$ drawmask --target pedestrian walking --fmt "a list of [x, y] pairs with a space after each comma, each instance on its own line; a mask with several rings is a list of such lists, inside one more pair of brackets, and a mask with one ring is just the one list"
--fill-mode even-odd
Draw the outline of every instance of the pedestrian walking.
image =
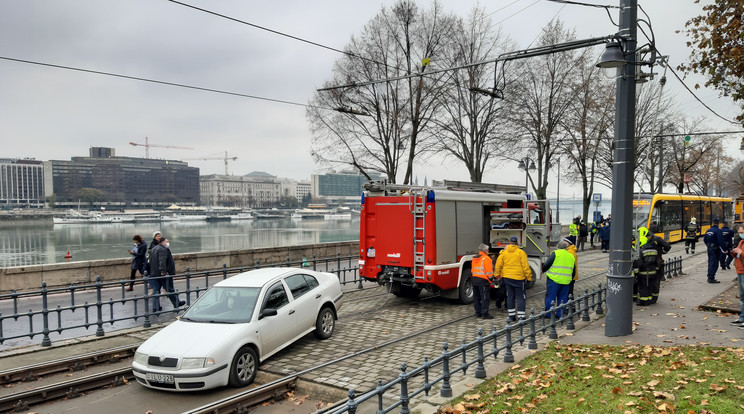
[[730, 323], [733, 325], [738, 325], [740, 329], [744, 329], [744, 251], [744, 224], [738, 224], [736, 227], [736, 247], [731, 249], [730, 255], [734, 260], [735, 268], [737, 273], [740, 307], [740, 314], [738, 318]]
[[489, 246], [483, 243], [478, 246], [478, 256], [472, 260], [471, 277], [473, 292], [473, 303], [475, 310], [476, 317], [480, 317], [486, 319], [494, 319], [489, 313], [490, 301], [490, 288], [493, 278], [493, 265], [492, 260], [488, 254]]
[[723, 251], [723, 246], [725, 246], [725, 241], [722, 233], [719, 227], [719, 218], [714, 218], [711, 226], [706, 233], [703, 240], [707, 248], [708, 258], [708, 262], [707, 283], [720, 283], [720, 281], [714, 278], [720, 263], [720, 256]]
[[700, 229], [696, 222], [696, 218], [691, 216], [690, 222], [686, 225], [685, 229], [686, 233], [685, 242], [685, 248], [686, 254], [690, 254], [690, 250], [695, 255], [695, 246], [697, 241], [698, 235]]
[[[569, 287], [571, 281], [575, 275], [575, 260], [572, 254], [567, 251], [568, 243], [562, 240], [556, 246], [556, 250], [553, 251], [542, 267], [542, 271], [547, 275], [546, 285], [545, 308], [546, 312], [550, 310], [553, 304], [557, 306], [568, 301]], [[555, 314], [559, 319], [562, 311], [558, 309]]]
[[583, 252], [584, 250], [585, 243], [588, 236], [588, 229], [586, 224], [583, 220], [579, 224], [579, 234], [575, 248]]
[[721, 261], [720, 266], [722, 270], [726, 270], [730, 269], [730, 264], [733, 259], [733, 257], [729, 254], [730, 250], [733, 246], [735, 233], [732, 229], [728, 227], [728, 223], [725, 219], [722, 223], [721, 232], [723, 236], [725, 245], [722, 247], [723, 253], [721, 256]]
[[174, 280], [173, 276], [176, 274], [174, 258], [170, 249], [170, 244], [169, 239], [166, 238], [161, 245], [167, 250], [166, 269], [166, 273], [164, 287], [173, 305], [174, 309], [184, 305], [186, 301], [179, 300], [174, 285]]
[[128, 251], [132, 257], [130, 280], [129, 287], [125, 290], [129, 291], [133, 291], [133, 287], [136, 274], [138, 270], [142, 276], [145, 276], [145, 267], [147, 248], [147, 244], [140, 235], [136, 234], [133, 237], [134, 246]]
[[161, 289], [165, 290], [170, 301], [175, 309], [184, 304], [186, 302], [179, 302], [176, 294], [172, 285], [172, 276], [170, 283], [168, 275], [170, 270], [175, 275], [175, 265], [170, 251], [164, 238], [160, 235], [159, 243], [150, 249], [150, 279], [153, 292], [152, 301], [153, 313], [162, 310], [159, 298]]
[[508, 245], [500, 253], [494, 267], [494, 276], [500, 277], [506, 288], [506, 292], [507, 296], [506, 300], [507, 304], [508, 322], [515, 322], [526, 318], [526, 282], [532, 281], [532, 272], [529, 265], [526, 253], [517, 244], [519, 239], [515, 236], [512, 236]]

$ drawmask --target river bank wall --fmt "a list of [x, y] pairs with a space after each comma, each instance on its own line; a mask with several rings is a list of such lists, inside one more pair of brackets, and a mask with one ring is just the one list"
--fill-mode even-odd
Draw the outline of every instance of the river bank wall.
[[[306, 245], [211, 252], [190, 253], [174, 255], [177, 273], [185, 273], [187, 266], [191, 272], [196, 272], [221, 268], [225, 265], [229, 268], [253, 267], [258, 263], [262, 265], [298, 262], [304, 259], [337, 257], [358, 256], [358, 241]], [[97, 275], [104, 281], [118, 281], [130, 279], [131, 259], [109, 259], [40, 265], [0, 268], [0, 293], [8, 293], [13, 290], [19, 291], [40, 289], [43, 281], [47, 283], [47, 288], [66, 287], [72, 284], [79, 285], [95, 283]]]

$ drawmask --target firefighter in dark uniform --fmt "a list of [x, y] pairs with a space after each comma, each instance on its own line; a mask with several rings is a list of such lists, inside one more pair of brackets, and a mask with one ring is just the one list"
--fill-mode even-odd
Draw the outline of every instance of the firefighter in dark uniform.
[[663, 253], [667, 253], [671, 249], [671, 245], [665, 240], [653, 234], [648, 238], [649, 231], [646, 227], [642, 227], [638, 229], [638, 241], [639, 245], [638, 270], [637, 276], [638, 282], [638, 305], [643, 306], [656, 303], [658, 299], [660, 287], [660, 283], [663, 278], [664, 268]]
[[690, 247], [693, 255], [695, 252], [695, 247], [697, 240], [699, 231], [699, 227], [696, 222], [696, 218], [692, 217], [690, 220], [690, 223], [687, 224], [685, 228], [686, 233], [685, 242], [685, 246], [686, 254], [690, 254]]

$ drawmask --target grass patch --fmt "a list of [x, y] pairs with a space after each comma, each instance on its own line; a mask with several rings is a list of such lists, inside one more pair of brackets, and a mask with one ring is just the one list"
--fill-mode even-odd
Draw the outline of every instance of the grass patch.
[[571, 413], [723, 413], [744, 412], [744, 348], [727, 348], [696, 346], [678, 346], [662, 347], [647, 345], [618, 346], [562, 344], [553, 341], [546, 349], [527, 358], [499, 375], [484, 382], [466, 394], [440, 409], [439, 413], [519, 413], [523, 412], [542, 413], [554, 412]]

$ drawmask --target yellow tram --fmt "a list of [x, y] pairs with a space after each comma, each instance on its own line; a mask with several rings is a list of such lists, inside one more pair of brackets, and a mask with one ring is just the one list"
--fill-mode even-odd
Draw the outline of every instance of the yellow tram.
[[637, 227], [645, 226], [652, 232], [670, 242], [675, 242], [684, 239], [685, 235], [684, 228], [694, 216], [700, 229], [700, 234], [704, 234], [709, 229], [713, 219], [718, 217], [720, 221], [727, 220], [733, 224], [733, 204], [731, 198], [693, 195], [671, 194], [635, 193], [633, 200], [633, 221]]

